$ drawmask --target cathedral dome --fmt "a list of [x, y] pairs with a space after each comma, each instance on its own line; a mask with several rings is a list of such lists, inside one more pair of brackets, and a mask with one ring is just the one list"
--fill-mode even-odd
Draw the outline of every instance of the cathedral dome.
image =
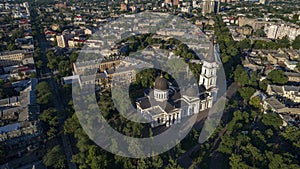
[[169, 87], [168, 82], [166, 79], [161, 76], [159, 77], [157, 77], [155, 81], [155, 89], [162, 90], [168, 90]]
[[198, 91], [196, 87], [197, 86], [191, 86], [185, 91], [185, 95], [189, 96], [190, 97], [196, 97], [198, 95]]

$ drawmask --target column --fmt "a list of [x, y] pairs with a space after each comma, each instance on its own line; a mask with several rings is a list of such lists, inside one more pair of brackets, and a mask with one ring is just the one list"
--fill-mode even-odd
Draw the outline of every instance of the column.
[[174, 124], [177, 124], [177, 114], [173, 114], [173, 116], [175, 120], [174, 119]]
[[167, 127], [171, 126], [169, 124], [169, 116], [167, 114], [166, 123], [166, 127]]
[[176, 113], [176, 123], [180, 123], [179, 120], [179, 113]]
[[200, 108], [199, 107], [201, 103], [199, 102], [201, 101], [197, 102], [196, 107], [196, 111], [195, 109], [196, 113], [197, 114], [198, 114], [200, 110]]
[[176, 124], [176, 118], [174, 113], [173, 115], [172, 118], [173, 116], [172, 120], [172, 124]]

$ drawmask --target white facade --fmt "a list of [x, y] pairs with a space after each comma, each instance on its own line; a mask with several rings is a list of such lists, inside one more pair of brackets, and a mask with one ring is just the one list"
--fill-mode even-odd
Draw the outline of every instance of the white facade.
[[156, 101], [162, 102], [168, 100], [168, 90], [162, 90], [154, 89], [154, 97]]
[[299, 26], [295, 25], [281, 24], [276, 24], [272, 25], [268, 25], [265, 27], [265, 31], [267, 35], [268, 38], [273, 39], [280, 39], [286, 36], [290, 39], [288, 40], [295, 40], [298, 35], [300, 35], [300, 30]]
[[217, 79], [217, 72], [218, 66], [216, 62], [212, 62], [212, 63], [205, 61], [203, 62], [202, 71], [200, 77], [199, 85], [202, 85], [207, 89], [215, 88], [216, 87]]
[[203, 2], [202, 11], [202, 15], [206, 16], [205, 15], [207, 14], [212, 13], [218, 13], [220, 8], [220, 1], [218, 0], [204, 0]]
[[[206, 110], [212, 107], [217, 95], [217, 89], [216, 85], [217, 81], [217, 74], [218, 64], [215, 62], [208, 62], [204, 61], [203, 63], [202, 72], [200, 76], [199, 86], [205, 87], [204, 91], [193, 90], [193, 86], [192, 86], [181, 94], [181, 97], [175, 98], [169, 95], [169, 89], [164, 88], [164, 90], [162, 90], [155, 88], [153, 94], [146, 95], [145, 97], [138, 99], [136, 103], [138, 112], [147, 119], [151, 121], [151, 127], [155, 127], [163, 125], [167, 127], [180, 122], [182, 118], [188, 117], [198, 113]], [[150, 105], [154, 103], [156, 105]], [[180, 103], [179, 105], [176, 103]], [[149, 100], [154, 99], [151, 101]]]

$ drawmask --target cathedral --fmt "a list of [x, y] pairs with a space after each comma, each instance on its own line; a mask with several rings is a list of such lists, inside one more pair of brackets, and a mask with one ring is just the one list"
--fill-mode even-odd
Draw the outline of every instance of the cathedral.
[[138, 113], [151, 122], [151, 127], [155, 127], [163, 125], [167, 127], [177, 123], [180, 123], [181, 119], [198, 113], [205, 110], [211, 108], [213, 104], [216, 100], [218, 90], [216, 85], [217, 81], [217, 74], [218, 64], [214, 62], [203, 61], [202, 69], [198, 85], [194, 85], [187, 88], [179, 91], [175, 90], [171, 83], [161, 75], [161, 76], [156, 78], [153, 91], [149, 93], [145, 94], [145, 96], [136, 100], [136, 104]]

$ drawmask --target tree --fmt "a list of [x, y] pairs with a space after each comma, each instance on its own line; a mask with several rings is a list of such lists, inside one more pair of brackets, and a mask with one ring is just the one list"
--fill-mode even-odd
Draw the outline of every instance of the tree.
[[256, 108], [260, 110], [261, 108], [262, 110], [261, 100], [259, 96], [254, 96], [256, 97], [251, 98], [249, 104]]
[[240, 168], [246, 169], [250, 169], [251, 167], [247, 165], [247, 164], [243, 162], [242, 156], [234, 154], [232, 154], [230, 158], [229, 157], [230, 161], [229, 163], [232, 169], [242, 169]]
[[49, 108], [51, 109], [47, 109], [43, 111], [40, 115], [40, 119], [45, 122], [49, 123], [51, 125], [56, 126], [58, 123], [56, 118], [55, 120], [55, 114], [56, 116], [57, 112], [54, 108]]
[[225, 135], [221, 137], [222, 141], [219, 147], [218, 146], [218, 151], [228, 155], [232, 154], [233, 150], [232, 149], [235, 143], [235, 141], [233, 137], [226, 135]]
[[241, 148], [246, 152], [245, 154], [244, 152], [244, 156], [246, 156], [246, 153], [248, 157], [248, 153], [250, 156], [252, 165], [255, 167], [260, 166], [264, 159], [263, 155], [262, 157], [262, 152], [257, 148], [250, 143], [249, 143], [245, 146]]
[[4, 147], [2, 147], [4, 146], [0, 144], [0, 159], [3, 159], [6, 155], [7, 153]]
[[70, 57], [70, 62], [73, 63], [75, 63], [78, 57], [78, 53], [74, 52], [70, 55], [69, 59]]
[[299, 34], [293, 42], [292, 45], [293, 49], [300, 49], [300, 36]]
[[288, 81], [288, 77], [285, 76], [283, 71], [281, 70], [273, 70], [267, 75], [267, 79], [271, 81], [273, 83], [282, 85], [287, 83]]
[[259, 37], [266, 37], [267, 36], [264, 30], [262, 29], [258, 29], [254, 34]]
[[107, 163], [106, 158], [107, 158], [105, 154], [101, 153], [99, 147], [95, 146], [90, 146], [88, 153], [87, 160], [86, 158], [86, 163], [89, 164], [91, 169], [94, 169], [107, 168]]
[[238, 91], [240, 95], [245, 101], [249, 101], [250, 97], [254, 94], [256, 90], [254, 88], [250, 87], [244, 87], [238, 90]]
[[238, 42], [237, 45], [240, 49], [250, 49], [251, 47], [251, 41], [250, 40], [246, 38], [247, 39], [243, 39], [243, 40]]
[[268, 168], [271, 169], [280, 169], [278, 168], [287, 169], [294, 169], [299, 168], [299, 165], [291, 163], [291, 161], [285, 157], [284, 156], [284, 155], [279, 154], [275, 154], [272, 152], [268, 151], [267, 153], [266, 151], [266, 156], [269, 162]]
[[60, 61], [58, 65], [58, 69], [59, 73], [57, 74], [60, 74], [58, 75], [62, 77], [71, 75], [71, 66], [69, 61], [67, 60], [63, 60], [61, 61]]
[[61, 119], [61, 117], [57, 110], [53, 108], [50, 108], [45, 110], [40, 114], [39, 118], [44, 122], [44, 128], [47, 132], [47, 135], [50, 137], [55, 136], [58, 130], [57, 130], [59, 122]]
[[16, 49], [14, 44], [10, 43], [7, 45], [7, 50], [11, 51]]
[[55, 40], [53, 41], [52, 41], [51, 45], [53, 46], [57, 46], [57, 41]]
[[53, 51], [49, 50], [48, 52], [47, 50], [46, 56], [48, 60], [48, 62], [47, 66], [51, 69], [57, 68], [58, 62], [56, 56], [55, 58], [55, 53]]
[[274, 129], [278, 130], [279, 128], [282, 124], [282, 120], [279, 116], [278, 114], [272, 113], [267, 113], [269, 114], [264, 114], [262, 117], [262, 121], [265, 126], [269, 126], [274, 128]]
[[253, 48], [256, 49], [267, 49], [267, 43], [264, 41], [260, 40], [256, 40], [255, 39]]
[[299, 151], [300, 149], [300, 131], [297, 127], [291, 126], [287, 126], [285, 129], [285, 131], [281, 133], [281, 136], [286, 140], [292, 144], [289, 145], [292, 145], [295, 149]]
[[78, 128], [80, 128], [80, 126], [79, 122], [77, 118], [77, 115], [75, 113], [71, 116], [73, 117], [68, 118], [64, 123], [64, 133], [69, 134], [75, 133]]
[[170, 156], [169, 158], [169, 162], [167, 166], [166, 165], [165, 169], [184, 169], [178, 165], [175, 160], [173, 160]]
[[266, 91], [267, 89], [267, 87], [270, 83], [270, 81], [266, 79], [263, 80], [259, 82], [259, 87], [262, 91]]
[[41, 55], [41, 49], [38, 47], [37, 47], [34, 52], [34, 56], [35, 58], [39, 58]]
[[58, 145], [56, 146], [55, 146], [50, 150], [47, 153], [43, 158], [43, 163], [48, 167], [52, 167], [56, 169], [62, 169], [66, 168], [66, 158], [60, 146]]
[[152, 163], [151, 163], [154, 169], [155, 167], [157, 169], [162, 167], [163, 165], [163, 161], [161, 157], [159, 156], [153, 156], [152, 159]]
[[146, 88], [150, 87], [153, 87], [154, 85], [155, 77], [156, 73], [155, 69], [147, 69], [137, 74], [137, 83], [141, 84], [143, 88], [144, 87]]
[[38, 60], [36, 63], [37, 68], [41, 69], [43, 65], [43, 64], [42, 60]]
[[298, 14], [294, 14], [292, 19], [293, 19], [294, 22], [297, 22], [299, 19], [299, 15]]
[[248, 83], [249, 85], [249, 80], [250, 80], [247, 72], [241, 65], [237, 65], [236, 70], [234, 72], [234, 77], [235, 81], [236, 81], [243, 86], [247, 85]]
[[40, 104], [49, 104], [52, 99], [52, 92], [50, 87], [48, 83], [46, 82], [43, 82], [39, 83], [36, 87], [37, 99], [37, 103]]
[[258, 76], [257, 72], [253, 71], [250, 73], [249, 83], [247, 84], [256, 88], [258, 85], [259, 76]]
[[282, 37], [284, 38], [278, 40], [277, 43], [278, 43], [278, 47], [283, 48], [288, 48], [290, 46], [290, 42], [287, 36]]

